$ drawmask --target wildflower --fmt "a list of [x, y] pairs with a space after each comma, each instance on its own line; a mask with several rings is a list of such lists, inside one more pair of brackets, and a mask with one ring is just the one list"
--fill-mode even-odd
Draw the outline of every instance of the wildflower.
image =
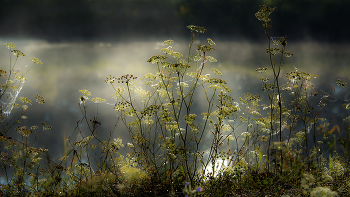
[[224, 124], [222, 128], [223, 133], [224, 132], [231, 131], [231, 126], [227, 124]]
[[260, 10], [255, 14], [255, 17], [259, 20], [265, 23], [269, 22], [270, 21], [272, 20], [269, 17], [272, 12], [276, 9], [276, 7], [274, 8], [269, 8], [267, 4], [266, 4], [262, 6], [260, 6]]
[[134, 90], [134, 91], [137, 95], [141, 96], [141, 98], [145, 99], [150, 97], [150, 92], [146, 91], [147, 90], [142, 89], [142, 87], [136, 87]]
[[0, 75], [2, 78], [6, 76], [6, 71], [5, 71], [1, 69], [0, 71]]
[[260, 73], [265, 72], [266, 72], [267, 68], [267, 67], [263, 68], [257, 68], [256, 71]]
[[123, 143], [122, 145], [122, 140], [121, 138], [117, 138], [116, 140], [115, 138], [113, 142], [107, 141], [105, 141], [101, 142], [100, 147], [102, 148], [102, 152], [107, 153], [105, 152], [110, 152], [114, 153], [122, 147], [124, 147]]
[[24, 127], [17, 127], [15, 130], [19, 133], [23, 135], [25, 137], [27, 137], [34, 131], [28, 130], [26, 126], [22, 126]]
[[108, 83], [113, 84], [116, 79], [114, 76], [109, 75], [109, 77], [106, 77], [105, 83]]
[[205, 52], [209, 52], [215, 50], [215, 48], [209, 45], [198, 45], [198, 49], [197, 47], [198, 51]]
[[220, 90], [221, 88], [219, 85], [215, 84], [216, 85], [211, 85], [207, 88], [210, 88], [214, 90]]
[[15, 44], [11, 43], [5, 43], [5, 47], [9, 48], [7, 49], [12, 49], [16, 48]]
[[22, 107], [24, 111], [28, 109], [28, 105], [22, 105]]
[[207, 81], [212, 84], [214, 83], [215, 84], [226, 84], [228, 83], [224, 80], [217, 78], [211, 78]]
[[20, 56], [23, 57], [26, 55], [24, 53], [18, 50], [13, 50], [11, 51], [15, 56], [20, 57]]
[[265, 124], [265, 123], [259, 120], [256, 120], [255, 123], [260, 126], [263, 127], [267, 126]]
[[181, 84], [177, 83], [177, 86], [185, 87], [189, 87], [189, 85], [188, 84], [184, 82], [180, 82], [180, 83]]
[[268, 137], [266, 136], [262, 136], [261, 139], [261, 141], [267, 141], [268, 139]]
[[233, 102], [234, 107], [236, 111], [240, 111], [241, 110], [238, 102]]
[[264, 127], [261, 131], [268, 134], [269, 132], [270, 134], [270, 129], [265, 128]]
[[219, 75], [222, 76], [221, 70], [220, 72], [217, 68], [213, 68], [212, 71], [213, 71], [215, 75]]
[[135, 146], [131, 143], [127, 143], [127, 146], [131, 148], [133, 148]]
[[305, 133], [303, 131], [299, 131], [299, 132], [295, 134], [295, 141], [301, 144], [304, 142], [305, 137]]
[[210, 76], [210, 74], [205, 74], [207, 75], [202, 75], [200, 76], [200, 80], [204, 81], [205, 82], [209, 82]]
[[345, 80], [337, 79], [337, 80], [336, 84], [340, 87], [343, 87], [347, 85], [347, 82]]
[[73, 145], [82, 146], [86, 146], [84, 145], [90, 144], [88, 143], [92, 140], [91, 139], [95, 138], [93, 136], [89, 136], [81, 140], [74, 142]]
[[215, 46], [216, 45], [215, 42], [212, 42], [214, 41], [209, 38], [207, 38], [208, 44], [210, 45], [214, 45]]
[[116, 138], [118, 139], [114, 138], [114, 143], [118, 148], [119, 150], [120, 147], [124, 147], [124, 145], [122, 143], [122, 139], [120, 138]]
[[254, 151], [251, 151], [248, 153], [249, 157], [254, 158], [258, 157], [260, 154], [257, 152], [253, 150]]
[[204, 189], [201, 187], [197, 187], [196, 191], [198, 192], [202, 192]]
[[217, 58], [216, 60], [215, 58], [210, 56], [206, 56], [206, 58], [207, 58], [209, 62], [217, 62]]
[[167, 90], [163, 88], [161, 88], [157, 90], [158, 94], [162, 97], [166, 97], [168, 94]]
[[350, 116], [349, 116], [344, 119], [342, 120], [346, 122], [350, 122]]
[[246, 122], [247, 120], [245, 117], [241, 116], [239, 116], [239, 117], [241, 121], [242, 122]]
[[178, 59], [184, 56], [180, 53], [178, 52], [171, 51], [170, 54], [173, 58]]
[[289, 56], [290, 58], [293, 54], [293, 53], [285, 51], [284, 51], [283, 55], [288, 58]]
[[145, 115], [142, 119], [142, 123], [149, 125], [154, 123], [153, 119], [152, 121], [152, 116], [147, 114], [148, 115]]
[[46, 130], [52, 129], [53, 128], [44, 122], [41, 123], [41, 124], [43, 127], [43, 131]]
[[173, 43], [175, 41], [171, 40], [167, 40], [162, 43], [165, 44], [169, 45]]
[[67, 155], [62, 157], [58, 160], [65, 162], [67, 161], [65, 160], [67, 160], [69, 156]]
[[169, 54], [172, 50], [172, 46], [169, 46], [166, 48], [161, 49], [162, 52], [166, 54]]
[[250, 137], [250, 133], [246, 132], [243, 132], [241, 135], [245, 138], [249, 138]]
[[88, 98], [87, 96], [81, 96], [79, 100], [80, 102], [79, 101], [80, 105], [85, 104], [85, 101], [89, 99]]
[[263, 110], [267, 110], [270, 106], [263, 106]]
[[227, 136], [228, 140], [234, 140], [235, 138], [231, 135], [229, 135]]
[[197, 114], [188, 114], [190, 115], [185, 115], [185, 120], [187, 124], [192, 124], [195, 119], [196, 115]]
[[99, 103], [105, 102], [106, 100], [101, 98], [95, 97], [97, 98], [93, 98], [91, 101], [98, 104]]
[[42, 64], [41, 60], [40, 60], [37, 58], [33, 57], [29, 59], [33, 60], [31, 61], [35, 63], [33, 64]]
[[86, 96], [91, 96], [91, 94], [88, 90], [84, 89], [82, 90], [78, 90]]
[[26, 104], [27, 103], [31, 103], [31, 100], [26, 97], [21, 97], [17, 99], [19, 100], [23, 103]]
[[266, 83], [270, 80], [269, 79], [268, 77], [263, 77], [259, 79], [261, 80], [259, 81], [261, 81], [265, 83]]
[[251, 115], [256, 116], [260, 116], [261, 114], [257, 111], [254, 110], [250, 112]]
[[193, 25], [190, 25], [186, 27], [191, 30], [192, 33], [194, 31], [200, 33], [205, 33], [207, 30], [203, 27]]
[[153, 64], [156, 64], [161, 62], [166, 59], [167, 59], [167, 57], [163, 55], [155, 55], [153, 56], [146, 61], [149, 62]]
[[350, 109], [350, 103], [349, 103], [345, 105], [345, 107], [347, 110]]
[[45, 103], [45, 99], [41, 96], [40, 95], [36, 95], [35, 99], [36, 97], [36, 102], [40, 104], [44, 104]]
[[[186, 73], [186, 75], [192, 78], [194, 78], [198, 75], [197, 74], [196, 72], [188, 72], [190, 73]], [[209, 75], [210, 74], [204, 75], [210, 77], [207, 75]]]

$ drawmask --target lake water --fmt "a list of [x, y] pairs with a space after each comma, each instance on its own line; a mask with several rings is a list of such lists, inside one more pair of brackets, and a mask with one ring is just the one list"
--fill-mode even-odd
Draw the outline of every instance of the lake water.
[[[43, 133], [36, 142], [36, 146], [46, 146], [50, 151], [52, 158], [57, 161], [63, 154], [63, 142], [64, 136], [73, 135], [76, 139], [79, 135], [77, 131], [73, 133], [78, 120], [82, 118], [79, 106], [80, 90], [86, 89], [93, 93], [92, 97], [100, 97], [105, 99], [113, 105], [99, 104], [99, 118], [101, 125], [98, 129], [98, 136], [107, 137], [115, 123], [116, 115], [113, 109], [114, 101], [111, 97], [113, 89], [103, 81], [108, 75], [119, 76], [127, 74], [132, 74], [140, 78], [148, 72], [156, 73], [155, 66], [145, 61], [153, 55], [161, 54], [160, 49], [164, 47], [161, 40], [146, 41], [102, 42], [50, 43], [38, 40], [22, 40], [0, 39], [0, 43], [13, 42], [26, 56], [18, 61], [16, 68], [24, 71], [26, 65], [31, 65], [30, 57], [36, 57], [43, 61], [43, 65], [36, 65], [26, 76], [27, 80], [19, 96], [26, 96], [34, 101], [36, 94], [43, 96], [46, 100], [46, 104], [35, 107], [27, 114], [28, 118], [22, 123], [27, 126], [38, 125], [43, 121], [54, 128]], [[204, 73], [210, 73], [211, 68], [216, 67], [223, 72], [223, 78], [228, 82], [227, 86], [232, 90], [232, 96], [237, 101], [242, 94], [247, 91], [256, 94], [266, 94], [261, 91], [260, 75], [254, 70], [259, 67], [270, 67], [265, 43], [259, 43], [224, 41], [216, 41], [217, 50], [208, 55], [215, 57], [219, 62], [207, 65], [204, 69]], [[350, 82], [349, 68], [350, 62], [350, 46], [325, 43], [308, 42], [288, 43], [287, 50], [295, 54], [288, 59], [282, 71], [283, 77], [286, 72], [294, 71], [293, 65], [303, 71], [312, 73], [320, 76], [314, 82], [320, 95], [331, 90], [331, 84], [335, 84], [336, 79], [341, 78]], [[334, 97], [330, 98], [332, 102], [327, 102], [328, 107], [322, 115], [332, 119], [332, 124], [342, 126], [341, 120], [345, 117], [345, 110], [341, 105], [349, 99], [349, 87], [337, 91]], [[9, 66], [8, 51], [5, 47], [0, 47], [0, 69], [8, 70]], [[173, 50], [182, 52], [187, 58], [188, 42], [181, 39], [174, 39]], [[121, 136], [125, 145], [128, 138], [127, 132], [121, 128], [115, 132], [113, 137]], [[96, 114], [96, 105], [90, 103], [88, 107], [90, 119]], [[87, 135], [88, 130], [81, 126], [81, 131]], [[206, 38], [203, 42], [197, 44], [205, 44]], [[267, 74], [271, 79], [271, 72]]]

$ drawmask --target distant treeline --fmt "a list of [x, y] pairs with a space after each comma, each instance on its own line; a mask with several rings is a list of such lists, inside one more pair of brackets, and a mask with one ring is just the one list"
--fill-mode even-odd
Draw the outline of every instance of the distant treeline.
[[349, 25], [350, 14], [348, 10], [350, 6], [350, 0], [21, 0], [17, 1], [9, 0], [2, 0], [0, 8], [0, 36], [6, 36], [43, 38], [55, 41], [71, 39], [91, 39], [98, 38], [115, 39], [129, 37], [172, 36], [183, 36], [186, 32], [186, 25], [191, 24], [203, 26], [208, 29], [211, 35], [222, 36], [228, 38], [263, 39], [260, 23], [254, 16], [260, 5], [267, 3], [278, 8], [271, 16], [275, 27], [273, 34], [280, 36], [287, 35], [289, 39], [297, 40], [308, 38], [329, 41], [349, 41], [350, 29]]

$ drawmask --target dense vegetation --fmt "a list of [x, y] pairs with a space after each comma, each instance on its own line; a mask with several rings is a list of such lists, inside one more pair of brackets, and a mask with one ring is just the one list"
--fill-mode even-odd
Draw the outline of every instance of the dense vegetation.
[[185, 24], [197, 24], [205, 27], [214, 35], [234, 39], [243, 38], [254, 40], [260, 40], [264, 38], [260, 33], [257, 23], [253, 16], [258, 5], [268, 3], [279, 8], [273, 17], [274, 24], [277, 28], [273, 30], [275, 35], [290, 35], [289, 40], [296, 40], [311, 38], [326, 41], [349, 41], [350, 26], [345, 25], [350, 17], [350, 13], [346, 10], [350, 5], [350, 1], [346, 0], [295, 0], [291, 1], [277, 0], [172, 0], [165, 1], [159, 0], [65, 0], [26, 0], [18, 2], [9, 0], [3, 0], [0, 9], [0, 36], [25, 36], [37, 38], [44, 38], [55, 41], [71, 39], [120, 39], [126, 36], [146, 38], [152, 36], [186, 36]]
[[[34, 103], [28, 97], [17, 97], [26, 79], [25, 74], [36, 65], [42, 63], [38, 58], [31, 58], [33, 64], [23, 73], [15, 69], [18, 58], [25, 56], [13, 43], [4, 44], [9, 50], [9, 71], [0, 70], [0, 74], [6, 81], [1, 87], [0, 169], [1, 177], [7, 183], [1, 184], [1, 194], [8, 196], [285, 196], [349, 196], [350, 186], [349, 171], [350, 138], [349, 115], [350, 103], [344, 103], [344, 118], [345, 128], [331, 127], [328, 121], [319, 115], [329, 96], [347, 85], [346, 81], [337, 80], [336, 85], [329, 94], [324, 94], [315, 107], [310, 100], [318, 94], [311, 81], [318, 76], [292, 68], [285, 74], [280, 72], [286, 60], [294, 54], [286, 50], [287, 44], [287, 37], [272, 37], [270, 15], [275, 9], [265, 4], [254, 16], [261, 22], [267, 41], [267, 50], [271, 67], [257, 68], [264, 92], [268, 97], [268, 101], [262, 101], [261, 96], [245, 93], [236, 102], [230, 95], [231, 90], [226, 86], [226, 81], [220, 78], [223, 74], [216, 68], [212, 68], [210, 63], [218, 61], [209, 54], [215, 49], [216, 43], [208, 37], [206, 45], [194, 45], [198, 35], [207, 32], [205, 28], [192, 25], [187, 26], [190, 32], [190, 42], [187, 56], [173, 50], [171, 40], [164, 41], [164, 47], [159, 54], [150, 57], [147, 61], [155, 66], [155, 73], [148, 73], [140, 79], [132, 74], [126, 74], [117, 77], [110, 75], [105, 79], [106, 84], [111, 86], [115, 103], [113, 108], [116, 114], [115, 125], [122, 124], [130, 136], [130, 141], [126, 143], [117, 136], [120, 131], [111, 127], [108, 139], [101, 139], [96, 135], [100, 125], [98, 106], [102, 105], [107, 100], [98, 97], [90, 98], [92, 93], [85, 89], [81, 91], [79, 107], [83, 115], [70, 135], [65, 138], [64, 154], [59, 161], [51, 161], [48, 149], [32, 147], [33, 142], [38, 140], [41, 133], [52, 128], [43, 121], [40, 127], [33, 125], [25, 125], [26, 112], [37, 105], [45, 103], [44, 97], [37, 95]], [[201, 113], [194, 113], [194, 108], [197, 104], [198, 95], [208, 101], [201, 108]], [[88, 106], [96, 106], [96, 113], [90, 118]], [[201, 150], [201, 143], [211, 143], [208, 151]], [[343, 157], [339, 156], [336, 147], [337, 143], [341, 145]], [[281, 77], [287, 77], [287, 84], [281, 84]], [[21, 137], [14, 139], [14, 132], [20, 133]], [[324, 157], [324, 151], [331, 149], [330, 154]], [[336, 138], [333, 132], [338, 132], [343, 135]], [[98, 168], [91, 168], [94, 163]]]

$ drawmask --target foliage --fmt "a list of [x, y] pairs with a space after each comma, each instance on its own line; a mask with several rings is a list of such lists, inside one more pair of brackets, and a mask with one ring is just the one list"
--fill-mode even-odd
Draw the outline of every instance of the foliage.
[[[148, 73], [140, 80], [132, 74], [125, 74], [121, 76], [107, 76], [105, 82], [112, 87], [115, 104], [116, 122], [107, 139], [101, 139], [97, 134], [100, 129], [99, 106], [105, 104], [106, 100], [102, 98], [90, 98], [92, 93], [85, 89], [80, 91], [81, 95], [79, 105], [82, 116], [70, 136], [65, 137], [64, 154], [58, 164], [51, 160], [46, 149], [32, 147], [28, 137], [35, 131], [34, 142], [40, 134], [35, 133], [39, 126], [26, 127], [21, 122], [27, 110], [35, 105], [29, 98], [23, 97], [17, 98], [26, 78], [13, 69], [19, 57], [25, 55], [8, 42], [10, 65], [9, 74], [1, 70], [1, 76], [6, 77], [6, 82], [2, 85], [1, 142], [1, 172], [6, 178], [6, 184], [1, 184], [1, 191], [3, 195], [30, 196], [338, 196], [348, 196], [350, 184], [349, 175], [349, 160], [338, 155], [336, 143], [340, 143], [345, 156], [349, 155], [349, 126], [344, 127], [346, 136], [337, 139], [333, 133], [336, 129], [340, 133], [340, 128], [336, 126], [330, 129], [330, 123], [320, 116], [329, 96], [346, 85], [345, 81], [339, 79], [329, 94], [322, 95], [316, 107], [312, 103], [317, 94], [311, 80], [318, 76], [300, 71], [296, 68], [292, 71], [285, 74], [287, 84], [281, 85], [282, 69], [287, 58], [293, 56], [291, 52], [286, 51], [287, 37], [271, 37], [272, 22], [270, 16], [276, 10], [266, 5], [261, 6], [255, 17], [261, 21], [267, 41], [267, 51], [271, 67], [255, 69], [261, 74], [262, 88], [269, 100], [264, 104], [261, 96], [245, 93], [236, 102], [230, 95], [231, 91], [221, 77], [223, 73], [210, 65], [218, 60], [208, 55], [216, 48], [215, 42], [208, 37], [208, 44], [193, 46], [199, 35], [207, 31], [204, 27], [189, 25], [190, 37], [189, 49], [186, 57], [172, 48], [172, 40], [163, 41], [164, 47], [159, 54], [150, 57], [147, 62], [154, 65], [156, 73]], [[114, 137], [121, 123], [131, 138], [125, 143], [121, 137]], [[90, 117], [88, 111], [90, 104], [96, 107], [96, 114]], [[19, 140], [9, 136], [12, 131], [17, 131], [21, 136]], [[37, 103], [42, 104], [46, 101], [39, 94], [35, 98]], [[9, 118], [13, 108], [22, 108], [13, 117]], [[327, 145], [332, 151], [327, 158], [323, 157]], [[210, 142], [209, 150], [203, 150], [203, 141]], [[42, 131], [52, 129], [44, 121]], [[33, 65], [42, 63], [38, 58], [32, 58]], [[345, 109], [348, 113], [350, 104], [344, 104]], [[207, 103], [196, 102], [203, 97]], [[24, 105], [15, 104], [16, 99]], [[348, 115], [344, 120], [348, 124]], [[42, 162], [44, 157], [47, 165]]]

